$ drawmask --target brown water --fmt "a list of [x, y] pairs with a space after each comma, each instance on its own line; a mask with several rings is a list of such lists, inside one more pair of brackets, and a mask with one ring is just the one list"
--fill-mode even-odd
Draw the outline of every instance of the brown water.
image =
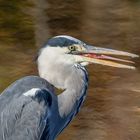
[[[8, 1], [0, 0], [0, 69], [0, 89], [1, 91], [15, 80], [23, 76], [34, 74], [37, 74], [36, 66], [33, 59], [38, 48], [50, 37], [55, 35], [64, 34], [71, 35], [91, 44], [98, 46], [100, 46], [132, 52], [140, 54], [140, 0], [105, 0], [107, 1], [99, 0], [54, 0], [25, 0], [24, 2], [20, 2], [17, 0]], [[138, 58], [136, 61], [137, 70], [133, 71], [134, 70], [119, 69], [97, 65], [93, 65], [88, 67], [90, 78], [90, 82], [87, 99], [83, 107], [78, 115], [70, 125], [58, 138], [60, 140], [140, 140], [140, 62]]]

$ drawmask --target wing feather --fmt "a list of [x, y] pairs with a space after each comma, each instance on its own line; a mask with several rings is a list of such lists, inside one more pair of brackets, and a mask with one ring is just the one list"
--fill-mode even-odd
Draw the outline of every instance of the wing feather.
[[[15, 87], [22, 83], [26, 84], [28, 77], [24, 82], [21, 80], [9, 87], [9, 89], [4, 91], [2, 95], [0, 97], [0, 106], [2, 106], [0, 112], [0, 140], [49, 140], [50, 135], [49, 126], [49, 114], [52, 103], [52, 95], [45, 84], [36, 85], [32, 86], [33, 88], [32, 88], [27, 91], [22, 89], [22, 93], [18, 93], [21, 95], [19, 95], [13, 87], [14, 86]], [[27, 96], [23, 95], [27, 92], [33, 89], [35, 86], [39, 90], [34, 90], [35, 93]], [[3, 100], [1, 103], [2, 99], [6, 100], [6, 104]], [[10, 92], [10, 87], [12, 90], [12, 92]], [[41, 85], [41, 88], [38, 87]], [[23, 86], [20, 85], [22, 88]], [[5, 103], [4, 105], [2, 104]]]

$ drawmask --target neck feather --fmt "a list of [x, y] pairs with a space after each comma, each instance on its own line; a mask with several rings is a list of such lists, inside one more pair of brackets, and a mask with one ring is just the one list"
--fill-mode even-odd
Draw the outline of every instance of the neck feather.
[[88, 83], [87, 74], [86, 70], [80, 65], [76, 64], [78, 65], [75, 65], [75, 70], [67, 80], [67, 87], [65, 91], [59, 95], [58, 94], [58, 98], [59, 112], [61, 117], [66, 116], [72, 113], [75, 114], [76, 114], [85, 98], [87, 86]]
[[55, 56], [54, 53], [48, 52], [50, 53], [49, 57], [48, 55], [44, 55], [47, 53], [44, 51], [49, 51], [46, 49], [48, 48], [44, 49], [38, 59], [38, 65], [39, 75], [57, 88], [65, 89], [64, 90], [64, 92], [59, 95], [58, 96], [58, 100], [59, 112], [61, 116], [67, 115], [73, 112], [73, 113], [79, 109], [81, 105], [81, 103], [84, 99], [84, 98], [86, 91], [88, 81], [87, 77], [87, 73], [84, 67], [83, 67], [79, 64], [75, 64], [72, 62], [67, 61], [67, 64], [65, 60], [71, 60], [68, 56], [66, 57], [59, 55], [61, 56]]

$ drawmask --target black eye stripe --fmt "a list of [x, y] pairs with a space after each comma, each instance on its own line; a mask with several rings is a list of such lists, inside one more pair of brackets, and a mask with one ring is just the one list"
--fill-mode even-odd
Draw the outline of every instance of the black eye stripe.
[[63, 37], [60, 37], [56, 38], [52, 38], [47, 41], [47, 45], [54, 47], [58, 47], [56, 46], [62, 47], [66, 47], [70, 46], [74, 44], [78, 44], [81, 43], [77, 41], [77, 43], [75, 40], [71, 40]]

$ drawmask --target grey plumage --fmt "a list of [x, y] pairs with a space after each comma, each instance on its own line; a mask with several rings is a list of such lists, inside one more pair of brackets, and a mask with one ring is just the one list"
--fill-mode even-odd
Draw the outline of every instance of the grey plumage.
[[[42, 140], [43, 133], [45, 133], [46, 126], [48, 122], [48, 116], [45, 114], [48, 114], [49, 108], [52, 104], [52, 96], [54, 97], [56, 95], [52, 95], [52, 94], [53, 90], [53, 86], [52, 86], [45, 80], [36, 76], [28, 76], [17, 81], [10, 86], [4, 91], [0, 97], [0, 127], [0, 140]], [[36, 96], [32, 97], [22, 95], [24, 93], [31, 89], [32, 88], [38, 88], [41, 90], [37, 91]], [[49, 138], [49, 131], [48, 130], [46, 137], [47, 140], [47, 135]]]
[[31, 89], [32, 88], [47, 88], [52, 92], [54, 92], [54, 90], [53, 86], [49, 84], [46, 80], [37, 76], [29, 76], [25, 77], [16, 81], [7, 88], [1, 93], [0, 100], [1, 106], [0, 104], [0, 109], [1, 111], [3, 107], [13, 99], [11, 98], [14, 98], [20, 96], [24, 93]]
[[[54, 47], [66, 47], [70, 46], [74, 44], [81, 44], [85, 43], [81, 41], [72, 37], [68, 36], [61, 36], [57, 37], [57, 36], [53, 38], [52, 38], [47, 41], [47, 45]], [[43, 46], [46, 47], [46, 45]]]
[[[57, 135], [61, 133], [64, 128], [68, 125], [73, 118], [79, 111], [79, 109], [81, 106], [85, 97], [87, 86], [87, 74], [85, 69], [79, 65], [76, 65], [77, 69], [83, 70], [82, 71], [85, 76], [85, 87], [79, 100], [76, 101], [72, 110], [67, 116], [63, 117], [60, 114], [58, 107], [59, 107], [58, 100], [62, 100], [61, 97], [57, 96], [54, 93], [54, 87], [44, 79], [36, 76], [31, 76], [25, 77], [15, 82], [4, 91], [3, 92], [0, 97], [0, 140], [53, 140], [55, 139]], [[26, 96], [31, 89], [37, 89], [35, 94], [34, 92], [34, 94], [30, 96]]]
[[[56, 36], [48, 41], [46, 45], [40, 50], [39, 55], [37, 59], [38, 67], [40, 77], [35, 76], [31, 76], [25, 77], [15, 82], [5, 90], [4, 90], [0, 96], [0, 140], [54, 140], [70, 122], [79, 111], [85, 99], [88, 85], [88, 75], [86, 69], [83, 67], [91, 63], [95, 63], [115, 67], [124, 68], [135, 69], [135, 67], [114, 62], [112, 62], [113, 60], [132, 63], [132, 61], [128, 61], [104, 55], [106, 54], [119, 55], [125, 56], [138, 57], [137, 55], [130, 53], [102, 48], [99, 48], [87, 45], [83, 42], [79, 40], [69, 36]], [[60, 95], [56, 95], [54, 91], [54, 87], [63, 89], [64, 90]], [[111, 62], [105, 60], [109, 60], [110, 58]]]

